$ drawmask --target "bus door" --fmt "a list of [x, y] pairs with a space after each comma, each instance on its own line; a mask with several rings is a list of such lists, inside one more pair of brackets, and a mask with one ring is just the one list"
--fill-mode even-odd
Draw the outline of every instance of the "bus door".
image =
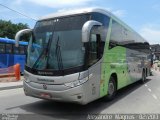
[[91, 30], [90, 34], [89, 43], [88, 61], [89, 69], [89, 78], [91, 83], [89, 84], [91, 89], [89, 99], [93, 99], [92, 100], [99, 97], [100, 92], [99, 91], [100, 86], [101, 70], [101, 59], [103, 54], [104, 42], [102, 42], [101, 37], [101, 30], [99, 30], [100, 26], [98, 27], [99, 26], [94, 26]]

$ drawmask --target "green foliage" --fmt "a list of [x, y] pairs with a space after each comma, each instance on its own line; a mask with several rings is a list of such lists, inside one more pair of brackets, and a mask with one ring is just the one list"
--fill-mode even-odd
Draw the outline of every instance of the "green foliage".
[[0, 37], [6, 38], [5, 37], [12, 39], [14, 39], [15, 35], [18, 31], [22, 29], [26, 29], [29, 28], [27, 24], [20, 23], [16, 24], [12, 23], [9, 19], [9, 21], [0, 20]]

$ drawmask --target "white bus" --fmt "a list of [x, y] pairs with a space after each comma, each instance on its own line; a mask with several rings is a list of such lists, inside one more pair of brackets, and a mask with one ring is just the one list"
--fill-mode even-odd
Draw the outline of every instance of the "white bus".
[[60, 101], [73, 102], [81, 104], [86, 104], [99, 98], [106, 96], [107, 99], [112, 100], [116, 94], [116, 91], [126, 86], [139, 80], [145, 81], [147, 76], [149, 75], [150, 67], [150, 63], [147, 56], [150, 54], [149, 43], [145, 40], [133, 30], [109, 12], [102, 9], [86, 9], [63, 12], [64, 13], [58, 13], [46, 16], [38, 20], [34, 28], [35, 29], [27, 29], [19, 31], [16, 35], [16, 41], [18, 47], [18, 41], [25, 35], [30, 37], [27, 54], [27, 59], [25, 69], [24, 91], [26, 95], [49, 100]]

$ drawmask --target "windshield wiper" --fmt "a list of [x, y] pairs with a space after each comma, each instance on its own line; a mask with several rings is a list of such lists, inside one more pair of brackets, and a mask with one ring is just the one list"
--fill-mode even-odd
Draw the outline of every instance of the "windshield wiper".
[[56, 51], [55, 49], [56, 52], [58, 65], [59, 70], [63, 70], [63, 63], [61, 53], [61, 46], [59, 44], [59, 35], [57, 40], [56, 47]]
[[32, 68], [36, 68], [36, 67], [39, 62], [39, 61], [44, 54], [46, 58], [47, 57], [49, 52], [49, 48], [50, 42], [52, 37], [50, 37], [47, 44], [46, 48], [43, 49], [43, 50], [34, 64]]

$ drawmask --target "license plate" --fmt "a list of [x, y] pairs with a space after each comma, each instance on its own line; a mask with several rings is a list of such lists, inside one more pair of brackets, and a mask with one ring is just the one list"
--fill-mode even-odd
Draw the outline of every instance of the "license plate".
[[47, 93], [42, 93], [40, 96], [43, 98], [47, 98], [47, 99], [51, 98], [51, 95]]

